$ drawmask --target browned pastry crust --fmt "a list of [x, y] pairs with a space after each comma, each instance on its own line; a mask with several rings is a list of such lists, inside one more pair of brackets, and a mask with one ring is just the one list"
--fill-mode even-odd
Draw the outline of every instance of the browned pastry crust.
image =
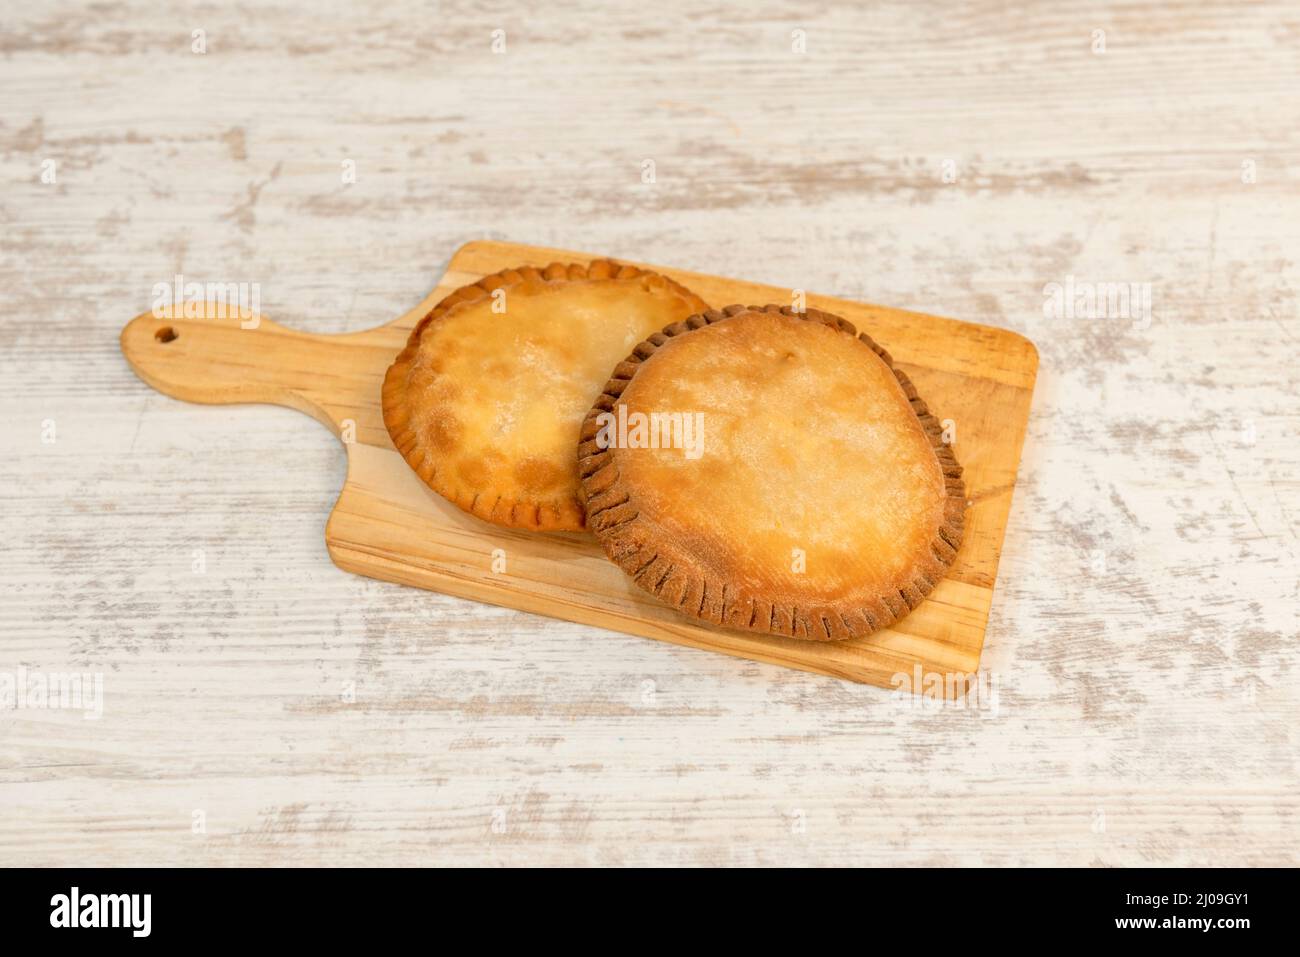
[[[668, 315], [635, 332], [639, 336], [671, 319], [707, 308], [707, 304], [679, 284], [657, 273], [608, 260], [596, 260], [589, 264], [553, 263], [543, 268], [521, 266], [492, 274], [448, 294], [414, 327], [406, 345], [386, 373], [382, 393], [383, 419], [394, 444], [413, 470], [431, 489], [478, 517], [502, 525], [539, 530], [578, 530], [584, 528], [584, 513], [578, 493], [576, 466], [567, 450], [561, 462], [555, 455], [531, 454], [518, 461], [493, 454], [493, 462], [485, 462], [482, 454], [465, 448], [462, 425], [454, 413], [467, 411], [467, 400], [446, 398], [456, 383], [442, 383], [441, 399], [430, 398], [430, 365], [444, 360], [421, 355], [422, 338], [450, 316], [490, 305], [494, 291], [505, 288], [511, 303], [562, 284], [616, 287], [608, 296], [640, 296], [652, 302], [646, 309], [648, 316]], [[468, 361], [484, 363], [465, 378], [486, 379], [493, 375], [488, 363], [495, 363], [505, 389], [519, 369], [510, 367], [511, 356], [494, 355], [486, 346], [483, 350], [461, 349]], [[587, 403], [603, 381], [597, 377], [572, 414], [575, 436]], [[413, 385], [413, 370], [423, 361], [417, 377], [423, 384]], [[539, 395], [536, 402], [546, 404], [547, 396]], [[473, 385], [462, 381], [462, 393]], [[596, 376], [605, 375], [607, 363]], [[567, 361], [582, 361], [576, 354]]]
[[[961, 468], [943, 438], [941, 426], [904, 372], [896, 368], [889, 353], [843, 318], [813, 310], [798, 314], [790, 307], [734, 305], [690, 317], [645, 340], [620, 364], [583, 424], [579, 448], [579, 465], [588, 524], [610, 558], [642, 587], [685, 614], [727, 627], [813, 640], [840, 640], [865, 636], [900, 619], [921, 603], [951, 567], [961, 542], [966, 504]], [[904, 396], [939, 464], [933, 475], [932, 503], [924, 512], [924, 522], [913, 543], [899, 546], [917, 552], [898, 566], [905, 570], [878, 591], [865, 594], [846, 586], [842, 598], [798, 594], [798, 586], [763, 586], [763, 574], [739, 573], [733, 559], [751, 547], [744, 540], [747, 530], [722, 524], [734, 537], [720, 549], [689, 530], [666, 531], [667, 519], [677, 520], [681, 509], [663, 509], [664, 498], [653, 499], [622, 475], [620, 455], [633, 454], [617, 447], [601, 448], [597, 441], [601, 414], [613, 412], [643, 364], [677, 337], [689, 337], [694, 330], [759, 312], [824, 324], [869, 348], [892, 374], [903, 395], [897, 401], [902, 415]], [[828, 493], [822, 501], [828, 510], [863, 508], [859, 502], [839, 503]], [[924, 459], [924, 438], [913, 439], [913, 451]], [[881, 372], [880, 381], [888, 384], [888, 374]], [[871, 360], [854, 356], [854, 362]]]

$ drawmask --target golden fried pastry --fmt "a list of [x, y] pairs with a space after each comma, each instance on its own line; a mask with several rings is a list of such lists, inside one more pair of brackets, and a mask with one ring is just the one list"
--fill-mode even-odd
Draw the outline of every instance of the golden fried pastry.
[[641, 586], [687, 615], [730, 627], [813, 640], [835, 640], [864, 636], [899, 619], [917, 606], [944, 576], [961, 542], [965, 504], [961, 469], [943, 438], [940, 425], [886, 351], [843, 319], [813, 310], [799, 314], [789, 308], [733, 306], [690, 318], [646, 339], [621, 363], [583, 425], [579, 457], [588, 524], [609, 556]]
[[584, 527], [584, 513], [578, 494], [576, 448], [582, 420], [607, 379], [610, 369], [638, 342], [666, 326], [708, 308], [700, 298], [666, 277], [632, 266], [597, 260], [589, 265], [555, 263], [543, 269], [523, 266], [493, 275], [449, 294], [418, 324], [386, 376], [382, 395], [384, 420], [396, 448], [429, 487], [467, 511], [498, 524], [535, 529], [575, 530]]

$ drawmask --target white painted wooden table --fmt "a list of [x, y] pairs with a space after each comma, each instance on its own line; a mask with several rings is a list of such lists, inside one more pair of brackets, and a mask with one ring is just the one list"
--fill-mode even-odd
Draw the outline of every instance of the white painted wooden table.
[[[36, 706], [0, 710], [0, 862], [41, 864], [682, 863], [1294, 864], [1300, 861], [1297, 656], [1300, 387], [1300, 19], [1293, 4], [1132, 5], [1065, 14], [1063, 5], [846, 5], [748, 4], [731, 9], [673, 1], [614, 13], [603, 4], [508, 14], [471, 3], [202, 7], [170, 16], [141, 1], [91, 5], [9, 3], [0, 14], [0, 428], [0, 676], [102, 673], [102, 717]], [[117, 332], [171, 278], [258, 283], [265, 314], [305, 330], [347, 331], [385, 322], [422, 298], [458, 244], [480, 236], [588, 250], [944, 314], [1015, 329], [1039, 344], [1041, 372], [983, 663], [998, 682], [997, 708], [935, 710], [885, 692], [360, 579], [330, 565], [321, 530], [343, 477], [344, 452], [321, 426], [285, 409], [181, 405], [137, 382], [118, 353]], [[1046, 316], [1044, 286], [1068, 281], [1149, 283], [1150, 320]]]

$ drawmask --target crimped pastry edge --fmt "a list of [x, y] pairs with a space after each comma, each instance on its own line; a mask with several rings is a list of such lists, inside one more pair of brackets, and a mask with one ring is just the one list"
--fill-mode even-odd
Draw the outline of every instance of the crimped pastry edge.
[[[863, 637], [902, 619], [925, 599], [952, 566], [963, 537], [966, 500], [961, 468], [950, 446], [943, 442], [941, 426], [907, 375], [895, 366], [891, 355], [866, 333], [859, 334], [850, 321], [812, 308], [800, 313], [791, 307], [730, 305], [720, 310], [708, 310], [668, 327], [639, 344], [617, 368], [584, 421], [579, 443], [580, 488], [589, 526], [609, 558], [640, 586], [686, 615], [725, 627], [810, 640], [832, 641]], [[612, 411], [641, 364], [672, 338], [750, 312], [766, 312], [826, 324], [870, 347], [894, 375], [937, 456], [944, 477], [946, 496], [942, 522], [910, 577], [894, 592], [882, 594], [866, 604], [826, 603], [808, 608], [776, 603], [743, 593], [700, 564], [680, 543], [664, 539], [639, 513], [619, 472], [614, 448], [598, 448], [599, 414]]]

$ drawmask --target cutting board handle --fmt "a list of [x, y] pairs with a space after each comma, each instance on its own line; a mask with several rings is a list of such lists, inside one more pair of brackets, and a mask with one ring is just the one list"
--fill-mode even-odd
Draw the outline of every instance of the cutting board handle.
[[141, 314], [127, 324], [120, 335], [123, 354], [137, 375], [156, 390], [183, 400], [200, 403], [269, 403], [295, 408], [321, 421], [348, 442], [358, 429], [383, 435], [382, 422], [357, 421], [375, 402], [366, 392], [375, 388], [375, 371], [385, 368], [401, 345], [385, 327], [344, 335], [316, 335], [289, 329], [257, 314], [218, 303], [193, 304]]

